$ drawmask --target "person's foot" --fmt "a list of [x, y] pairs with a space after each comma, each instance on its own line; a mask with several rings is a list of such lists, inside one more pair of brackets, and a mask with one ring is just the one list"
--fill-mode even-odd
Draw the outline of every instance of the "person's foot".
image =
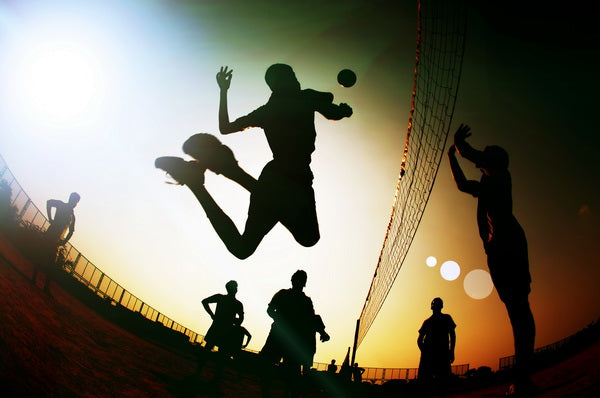
[[183, 147], [184, 152], [194, 158], [201, 165], [217, 174], [229, 174], [238, 167], [238, 163], [231, 149], [219, 141], [215, 136], [209, 134], [202, 133], [191, 136], [184, 144]]
[[155, 160], [155, 167], [163, 170], [169, 174], [179, 185], [204, 184], [204, 172], [207, 169], [195, 161], [186, 161], [182, 158], [169, 156], [163, 156], [165, 157], [160, 157]]

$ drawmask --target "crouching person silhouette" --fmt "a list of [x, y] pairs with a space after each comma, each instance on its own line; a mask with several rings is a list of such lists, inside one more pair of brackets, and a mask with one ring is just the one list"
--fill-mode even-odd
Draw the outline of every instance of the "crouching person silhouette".
[[[333, 94], [301, 88], [292, 68], [284, 64], [274, 64], [267, 69], [265, 79], [272, 92], [268, 102], [252, 112], [233, 121], [229, 119], [227, 96], [232, 77], [232, 71], [223, 66], [215, 77], [220, 88], [219, 125], [221, 135], [239, 132], [251, 127], [259, 127], [263, 129], [274, 158], [263, 169], [257, 180], [240, 168], [231, 150], [220, 142], [216, 137], [206, 134], [194, 134], [183, 144], [183, 151], [196, 160], [188, 161], [175, 157], [161, 157], [156, 160], [155, 166], [166, 171], [179, 183], [188, 186], [200, 203], [213, 227], [229, 251], [238, 258], [244, 259], [252, 255], [266, 234], [279, 222], [289, 230], [297, 242], [306, 247], [314, 246], [320, 238], [313, 186], [313, 174], [310, 167], [312, 153], [315, 149], [316, 130], [314, 124], [314, 113], [318, 112], [329, 120], [338, 120], [352, 115], [352, 108], [346, 104], [333, 104]], [[204, 173], [207, 168], [236, 182], [250, 192], [250, 202], [244, 230], [241, 234], [234, 223], [222, 210], [204, 187]]]

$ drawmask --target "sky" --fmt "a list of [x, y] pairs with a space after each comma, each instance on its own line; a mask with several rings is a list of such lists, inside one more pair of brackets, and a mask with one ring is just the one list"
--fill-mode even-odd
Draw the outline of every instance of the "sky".
[[[306, 290], [333, 339], [318, 346], [315, 361], [343, 360], [367, 293], [388, 223], [405, 139], [414, 66], [417, 1], [346, 1], [342, 2], [210, 1], [0, 1], [0, 7], [0, 154], [40, 210], [48, 198], [67, 200], [70, 191], [80, 192], [76, 231], [70, 242], [101, 270], [152, 307], [202, 335], [211, 324], [199, 301], [215, 293], [225, 293], [225, 283], [234, 278], [239, 284], [238, 297], [245, 305], [245, 325], [253, 336], [249, 349], [261, 350], [271, 322], [265, 310], [274, 292], [290, 286], [290, 277], [298, 268], [308, 271]], [[537, 327], [536, 347], [555, 342], [582, 329], [600, 316], [600, 266], [594, 248], [599, 240], [598, 130], [594, 117], [600, 83], [598, 37], [586, 9], [518, 8], [511, 1], [497, 7], [470, 2], [465, 54], [452, 131], [463, 121], [472, 127], [472, 146], [501, 145], [508, 150], [513, 181], [514, 212], [527, 234], [533, 283], [530, 300]], [[218, 238], [188, 188], [165, 183], [170, 180], [152, 164], [157, 156], [182, 156], [181, 143], [192, 134], [203, 132], [218, 135], [218, 88], [214, 76], [221, 66], [233, 68], [228, 110], [232, 119], [246, 114], [266, 102], [270, 93], [264, 81], [264, 70], [276, 61], [292, 65], [303, 88], [332, 92], [336, 103], [346, 102], [355, 110], [351, 118], [333, 122], [316, 115], [317, 141], [312, 163], [321, 240], [311, 248], [300, 247], [280, 224], [273, 229], [250, 258], [241, 261], [231, 255]], [[415, 340], [433, 297], [441, 297], [457, 325], [456, 364], [497, 367], [499, 358], [513, 354], [512, 335], [506, 312], [495, 291], [477, 300], [466, 294], [463, 283], [469, 271], [488, 269], [475, 220], [476, 199], [457, 191], [444, 156], [425, 214], [406, 260], [384, 305], [357, 352], [357, 362], [368, 367], [418, 367], [419, 353]], [[251, 129], [218, 138], [232, 149], [240, 165], [255, 177], [272, 157], [261, 129]], [[206, 187], [239, 228], [244, 226], [249, 196], [245, 190], [222, 177], [207, 171]], [[354, 70], [359, 78], [352, 88], [340, 87], [335, 80], [339, 69]], [[440, 276], [441, 264], [450, 259], [460, 266], [460, 275], [451, 282]], [[461, 161], [468, 178], [479, 179], [479, 170]], [[438, 259], [434, 267], [425, 265], [429, 255]]]

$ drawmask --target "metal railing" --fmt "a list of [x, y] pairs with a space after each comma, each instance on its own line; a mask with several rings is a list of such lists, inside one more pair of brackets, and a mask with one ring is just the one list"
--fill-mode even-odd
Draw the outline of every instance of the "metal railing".
[[[590, 324], [584, 329], [570, 336], [550, 344], [536, 348], [534, 351], [534, 362], [536, 358], [545, 355], [549, 355], [558, 353], [562, 350], [567, 349], [572, 346], [580, 344], [588, 339], [589, 340], [597, 339], [600, 331], [600, 318]], [[515, 366], [515, 355], [503, 357], [499, 358], [499, 370], [506, 370]]]
[[[103, 272], [71, 244], [67, 241], [62, 252], [64, 256], [63, 269], [80, 282], [102, 298], [110, 300], [111, 304], [118, 305], [139, 313], [149, 320], [160, 323], [166, 327], [186, 335], [191, 343], [202, 343], [204, 336], [176, 322], [141, 300]], [[0, 181], [4, 181], [11, 189], [10, 205], [16, 209], [19, 222], [24, 225], [28, 224], [36, 227], [43, 231], [50, 225], [47, 218], [32, 201], [15, 178], [0, 154]], [[418, 368], [380, 368], [366, 367], [362, 379], [374, 383], [382, 383], [388, 380], [397, 379], [415, 379], [418, 374]], [[469, 365], [457, 365], [452, 367], [453, 374], [464, 375], [469, 369]], [[329, 364], [325, 363], [315, 362], [312, 367], [319, 371], [326, 371]], [[245, 350], [257, 354], [257, 351], [247, 349]]]
[[[67, 242], [63, 247], [62, 253], [64, 256], [63, 269], [98, 295], [116, 305], [120, 305], [134, 312], [138, 312], [149, 320], [160, 323], [166, 327], [186, 335], [191, 342], [201, 343], [204, 336], [178, 323], [161, 313], [138, 298], [99, 269], [71, 244]], [[0, 181], [4, 181], [11, 189], [10, 205], [16, 209], [18, 220], [22, 225], [30, 224], [45, 232], [50, 223], [46, 217], [32, 201], [15, 178], [1, 155], [0, 157]]]
[[[368, 381], [374, 384], [381, 384], [390, 380], [410, 380], [418, 378], [418, 368], [386, 368], [364, 367], [365, 371], [362, 375], [362, 381]], [[453, 374], [457, 376], [462, 376], [468, 372], [470, 365], [468, 364], [462, 364], [460, 365], [453, 365], [451, 368]], [[326, 371], [329, 365], [330, 364], [315, 362], [312, 367], [319, 371]], [[340, 369], [340, 366], [338, 366], [338, 373]]]

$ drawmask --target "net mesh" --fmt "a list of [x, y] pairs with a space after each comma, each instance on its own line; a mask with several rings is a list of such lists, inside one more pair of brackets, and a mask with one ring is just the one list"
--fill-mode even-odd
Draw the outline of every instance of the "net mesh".
[[359, 319], [357, 346], [361, 343], [381, 308], [401, 268], [416, 232], [431, 192], [444, 150], [453, 115], [461, 73], [466, 31], [466, 6], [464, 1], [423, 0], [418, 3], [418, 17], [413, 87], [406, 140], [389, 223], [368, 294]]

